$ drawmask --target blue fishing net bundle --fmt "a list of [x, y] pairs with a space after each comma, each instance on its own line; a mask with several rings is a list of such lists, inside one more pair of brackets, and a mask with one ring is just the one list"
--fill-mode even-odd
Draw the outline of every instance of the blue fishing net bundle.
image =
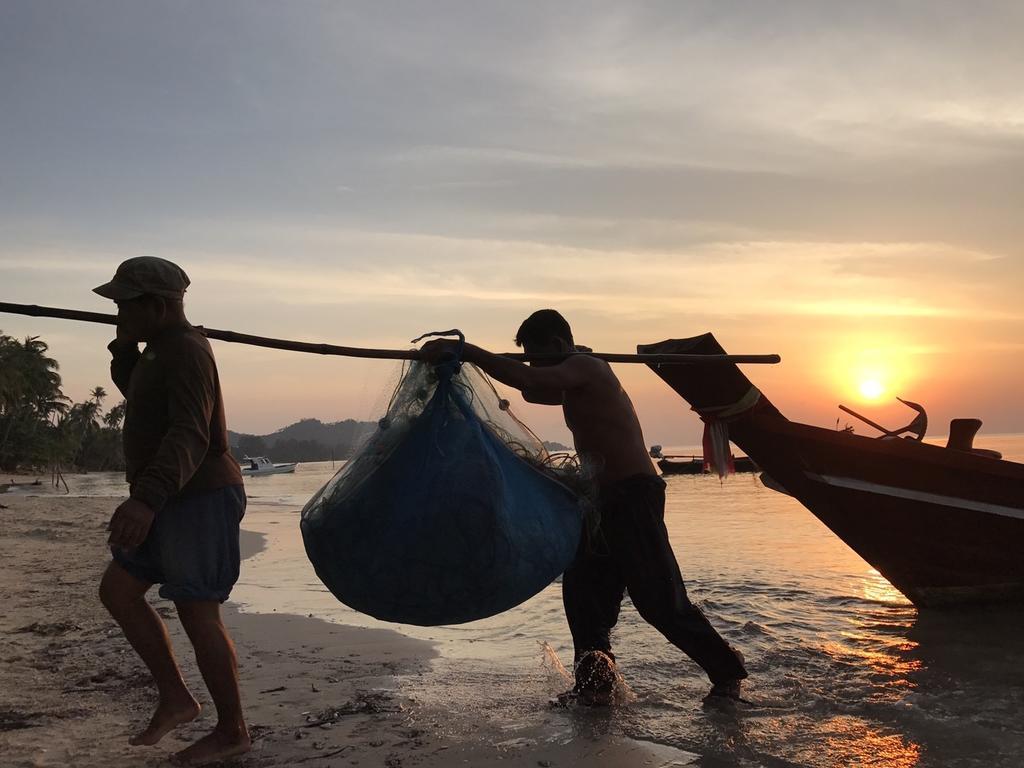
[[340, 601], [354, 609], [386, 621], [428, 626], [462, 623], [491, 616], [518, 605], [550, 584], [571, 563], [579, 544], [583, 514], [580, 495], [568, 487], [564, 471], [552, 470], [542, 443], [510, 413], [489, 382], [477, 369], [453, 359], [436, 366], [414, 361], [405, 370], [378, 428], [346, 466], [309, 500], [302, 513], [301, 528], [306, 551], [320, 579]]

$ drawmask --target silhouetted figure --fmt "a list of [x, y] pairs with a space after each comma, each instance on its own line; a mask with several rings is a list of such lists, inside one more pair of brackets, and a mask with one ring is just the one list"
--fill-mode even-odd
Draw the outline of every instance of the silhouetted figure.
[[[560, 362], [523, 364], [466, 343], [462, 357], [496, 379], [520, 390], [527, 401], [561, 406], [580, 459], [596, 471], [600, 527], [585, 538], [574, 562], [563, 576], [563, 602], [574, 643], [575, 691], [583, 703], [610, 704], [616, 679], [610, 638], [626, 588], [640, 615], [705, 670], [713, 685], [707, 700], [738, 700], [746, 673], [741, 655], [727, 644], [688, 597], [664, 524], [665, 484], [654, 470], [634, 407], [608, 363], [584, 354], [571, 355]], [[515, 341], [529, 354], [567, 355], [577, 350], [569, 325], [558, 312], [548, 309], [534, 312], [520, 327]], [[432, 341], [423, 347], [424, 358], [435, 362], [458, 348], [453, 341]]]
[[249, 751], [250, 739], [241, 709], [235, 650], [220, 617], [220, 603], [225, 601], [239, 574], [239, 524], [247, 504], [240, 469], [228, 451], [226, 423], [216, 364], [207, 338], [188, 323], [181, 303], [190, 280], [176, 264], [153, 257], [138, 257], [122, 263], [111, 281], [93, 290], [118, 304], [117, 337], [108, 347], [112, 354], [111, 375], [127, 402], [123, 433], [130, 497], [116, 509], [108, 527], [113, 558], [102, 579], [99, 596], [155, 678], [160, 703], [147, 727], [129, 740], [132, 745], [154, 745], [170, 730], [199, 716], [200, 705], [190, 693], [175, 661], [165, 625], [144, 597], [154, 583], [161, 583], [160, 596], [172, 600], [194, 648], [199, 667], [217, 709], [218, 720], [213, 732], [177, 754], [178, 763], [196, 764], [225, 759]]

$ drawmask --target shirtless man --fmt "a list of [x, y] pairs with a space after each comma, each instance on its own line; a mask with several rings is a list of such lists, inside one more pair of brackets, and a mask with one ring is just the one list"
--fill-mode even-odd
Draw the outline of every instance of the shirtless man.
[[175, 660], [166, 627], [145, 596], [154, 583], [161, 583], [160, 596], [172, 600], [195, 651], [198, 666], [218, 712], [214, 731], [174, 756], [178, 764], [202, 764], [243, 754], [250, 749], [250, 738], [242, 714], [235, 649], [220, 616], [220, 608], [239, 575], [239, 524], [247, 504], [240, 469], [228, 451], [224, 409], [215, 361], [207, 338], [187, 322], [182, 301], [189, 279], [177, 264], [154, 257], [138, 257], [122, 263], [111, 281], [93, 290], [117, 303], [117, 338], [110, 343], [112, 378], [127, 400], [123, 433], [130, 497], [116, 508], [108, 527], [112, 558], [99, 586], [101, 600], [153, 675], [160, 699], [148, 726], [128, 740], [131, 745], [152, 746], [176, 726], [195, 719], [202, 709], [188, 689]]
[[[690, 602], [664, 524], [665, 485], [652, 466], [634, 406], [607, 362], [577, 352], [569, 324], [557, 311], [547, 309], [534, 312], [520, 327], [515, 341], [528, 354], [570, 355], [560, 362], [523, 364], [466, 343], [461, 359], [477, 366], [497, 380], [520, 390], [527, 401], [561, 406], [580, 458], [596, 470], [600, 524], [597, 534], [582, 543], [576, 559], [563, 576], [563, 601], [574, 644], [575, 693], [583, 704], [608, 704], [613, 699], [615, 676], [609, 633], [616, 623], [625, 589], [642, 617], [704, 669], [713, 684], [705, 702], [739, 700], [742, 680], [748, 676], [741, 655], [727, 644], [696, 606]], [[432, 341], [421, 349], [425, 359], [435, 362], [456, 349], [454, 341]]]

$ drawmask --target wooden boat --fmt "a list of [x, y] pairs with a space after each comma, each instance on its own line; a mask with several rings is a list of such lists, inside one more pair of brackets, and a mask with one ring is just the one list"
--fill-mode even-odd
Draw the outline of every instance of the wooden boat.
[[[661, 472], [666, 475], [683, 474], [690, 475], [709, 474], [710, 470], [707, 466], [702, 456], [688, 456], [664, 455], [659, 457], [654, 457]], [[746, 456], [733, 457], [733, 471], [738, 473], [745, 472], [757, 472], [758, 468], [754, 461]]]
[[241, 472], [243, 476], [257, 476], [288, 473], [294, 472], [298, 463], [274, 463], [265, 457], [244, 457], [240, 463]]
[[[792, 495], [918, 607], [940, 607], [997, 602], [1024, 602], [1024, 464], [1003, 460], [993, 451], [975, 451], [962, 434], [945, 447], [887, 434], [878, 439], [789, 421], [734, 365], [698, 366], [665, 364], [650, 367], [692, 406], [707, 424], [726, 425], [729, 439], [747, 453], [765, 471], [764, 484]], [[640, 353], [688, 353], [721, 354], [722, 348], [710, 333], [697, 337], [639, 346]]]

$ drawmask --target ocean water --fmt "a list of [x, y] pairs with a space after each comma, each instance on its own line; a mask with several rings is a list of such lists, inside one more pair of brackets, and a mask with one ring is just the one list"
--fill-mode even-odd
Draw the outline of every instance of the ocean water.
[[[745, 694], [755, 705], [730, 714], [703, 710], [699, 703], [709, 685], [701, 670], [642, 620], [626, 599], [613, 639], [621, 671], [634, 695], [629, 703], [609, 710], [553, 709], [546, 702], [566, 684], [543, 653], [544, 643], [568, 666], [572, 648], [557, 583], [517, 608], [490, 619], [454, 627], [424, 628], [385, 624], [347, 609], [325, 590], [306, 560], [298, 528], [298, 508], [336, 469], [328, 462], [300, 465], [296, 473], [247, 480], [250, 505], [243, 527], [266, 536], [266, 548], [245, 562], [232, 600], [248, 611], [297, 613], [353, 625], [386, 627], [435, 642], [441, 654], [428, 674], [401, 681], [402, 689], [419, 700], [453, 712], [452, 724], [483, 719], [499, 730], [508, 749], [540, 740], [562, 740], [609, 732], [672, 746], [698, 756], [700, 766], [1024, 766], [1024, 609], [993, 609], [922, 614], [794, 500], [764, 488], [752, 473], [727, 478], [667, 476], [666, 525], [692, 600], [700, 604], [719, 631], [745, 654], [750, 675]], [[85, 495], [116, 495], [124, 489], [116, 476], [94, 475], [73, 480], [71, 491]], [[1024, 462], [1024, 436], [980, 436], [975, 445], [1002, 451], [1007, 459]]]

